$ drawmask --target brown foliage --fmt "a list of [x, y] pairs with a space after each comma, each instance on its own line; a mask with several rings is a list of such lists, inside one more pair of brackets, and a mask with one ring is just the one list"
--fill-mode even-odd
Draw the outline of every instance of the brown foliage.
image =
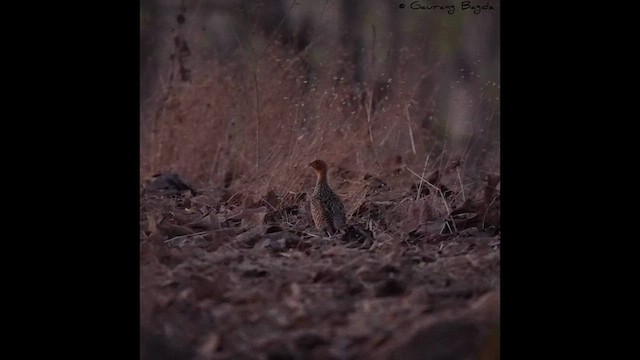
[[[394, 91], [376, 91], [376, 112], [372, 111], [366, 83], [360, 88], [332, 75], [339, 66], [335, 61], [321, 65], [322, 70], [308, 79], [303, 59], [273, 45], [252, 65], [244, 59], [191, 68], [190, 82], [171, 85], [142, 115], [153, 124], [141, 139], [141, 177], [147, 179], [159, 172], [175, 172], [183, 179], [175, 191], [153, 191], [152, 182], [144, 185], [140, 203], [141, 315], [143, 350], [155, 357], [153, 349], [166, 349], [166, 353], [205, 359], [303, 358], [307, 359], [350, 358], [409, 358], [417, 352], [432, 351], [438, 345], [423, 338], [448, 339], [452, 331], [463, 335], [456, 349], [437, 348], [444, 354], [468, 355], [483, 351], [491, 354], [495, 332], [481, 330], [494, 310], [476, 310], [476, 300], [499, 289], [500, 253], [499, 181], [495, 177], [483, 184], [480, 172], [493, 172], [500, 165], [489, 160], [472, 168], [466, 166], [464, 152], [453, 158], [441, 135], [420, 122], [434, 112], [428, 103], [416, 100], [418, 87], [426, 80], [415, 73], [430, 73], [426, 65], [418, 64], [409, 71], [400, 71], [385, 84]], [[331, 164], [329, 176], [335, 191], [344, 201], [348, 226], [337, 236], [327, 238], [315, 231], [311, 220], [307, 194], [316, 179], [307, 164], [318, 157]]]
[[[141, 201], [141, 315], [144, 351], [151, 353], [160, 347], [170, 354], [194, 354], [205, 359], [283, 357], [318, 359], [351, 357], [372, 358], [412, 358], [426, 352], [446, 356], [494, 356], [498, 335], [487, 326], [495, 326], [496, 308], [480, 298], [485, 294], [498, 294], [500, 262], [500, 237], [491, 235], [496, 230], [482, 229], [479, 223], [461, 222], [447, 213], [442, 201], [450, 207], [462, 202], [457, 191], [445, 201], [442, 194], [418, 195], [409, 185], [403, 190], [382, 186], [386, 181], [365, 176], [344, 185], [344, 189], [359, 188], [358, 209], [352, 215], [345, 230], [338, 236], [327, 238], [315, 231], [304, 198], [280, 195], [272, 188], [263, 199], [268, 205], [256, 206], [262, 201], [248, 202], [252, 207], [237, 205], [220, 189], [199, 189], [198, 193], [186, 203], [172, 194], [143, 194]], [[465, 202], [465, 214], [483, 209], [483, 200]], [[467, 191], [468, 198], [481, 198], [484, 189], [480, 184], [474, 192]], [[457, 230], [451, 230], [449, 223], [457, 223]], [[449, 339], [456, 332], [456, 341]]]

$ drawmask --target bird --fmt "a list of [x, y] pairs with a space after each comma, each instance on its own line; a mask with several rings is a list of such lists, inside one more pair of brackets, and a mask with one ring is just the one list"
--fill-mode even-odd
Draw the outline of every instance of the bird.
[[315, 225], [318, 230], [324, 233], [325, 231], [331, 237], [332, 233], [334, 234], [346, 224], [345, 209], [340, 197], [332, 190], [328, 183], [327, 176], [327, 172], [328, 168], [326, 162], [319, 159], [307, 164], [315, 170], [316, 174], [316, 183], [314, 191], [310, 197], [310, 205], [312, 217]]

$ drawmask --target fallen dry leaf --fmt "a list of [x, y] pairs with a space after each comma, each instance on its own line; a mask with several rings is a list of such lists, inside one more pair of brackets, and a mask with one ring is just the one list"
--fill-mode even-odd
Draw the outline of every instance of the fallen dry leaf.
[[[446, 209], [441, 195], [435, 192], [416, 200], [416, 194], [407, 191], [416, 178], [408, 172], [402, 185], [395, 183], [375, 199], [367, 192], [357, 192], [363, 184], [362, 172], [352, 171], [351, 178], [339, 179], [337, 186], [339, 194], [356, 194], [364, 198], [345, 196], [347, 208], [360, 204], [340, 235], [329, 238], [318, 236], [308, 212], [308, 201], [297, 203], [308, 184], [302, 183], [283, 197], [266, 196], [279, 204], [276, 212], [261, 199], [231, 188], [226, 198], [210, 196], [209, 190], [193, 199], [191, 208], [183, 208], [176, 199], [149, 194], [141, 195], [140, 218], [141, 229], [158, 231], [140, 233], [141, 287], [141, 313], [145, 326], [158, 330], [171, 343], [187, 347], [195, 353], [192, 359], [279, 358], [310, 359], [356, 359], [423, 358], [426, 350], [429, 358], [491, 358], [499, 348], [498, 303], [488, 294], [500, 287], [500, 237], [478, 225], [467, 227], [468, 223], [482, 218], [484, 213], [475, 209], [483, 204], [484, 183], [466, 187], [464, 203], [455, 171]], [[444, 229], [450, 211], [459, 209], [455, 219], [459, 231], [452, 233]], [[473, 183], [471, 178], [463, 178], [465, 185]], [[498, 226], [500, 217], [490, 217]]]

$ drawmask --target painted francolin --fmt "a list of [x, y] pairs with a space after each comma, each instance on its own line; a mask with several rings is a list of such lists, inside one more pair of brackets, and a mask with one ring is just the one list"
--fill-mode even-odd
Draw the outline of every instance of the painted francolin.
[[313, 219], [317, 229], [322, 232], [327, 232], [330, 236], [336, 233], [338, 229], [342, 228], [346, 222], [344, 206], [337, 194], [332, 190], [328, 183], [327, 176], [327, 164], [321, 160], [316, 160], [308, 164], [312, 168], [316, 171], [317, 179], [315, 189], [313, 193], [310, 197], [310, 206]]

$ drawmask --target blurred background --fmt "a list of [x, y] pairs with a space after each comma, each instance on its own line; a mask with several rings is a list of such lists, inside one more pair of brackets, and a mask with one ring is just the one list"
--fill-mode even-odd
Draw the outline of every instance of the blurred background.
[[[484, 9], [477, 14], [461, 8], [462, 1], [338, 0], [250, 0], [140, 0], [140, 74], [141, 178], [146, 178], [158, 172], [175, 171], [199, 187], [216, 186], [237, 189], [249, 195], [262, 196], [269, 190], [281, 194], [300, 192], [315, 181], [305, 164], [317, 158], [325, 159], [334, 169], [348, 169], [358, 176], [366, 172], [387, 180], [396, 175], [398, 184], [415, 178], [398, 170], [403, 166], [428, 171], [446, 167], [452, 162], [460, 162], [468, 181], [499, 171], [500, 113], [500, 1], [478, 2], [470, 5], [491, 5], [494, 10]], [[455, 5], [454, 14], [438, 9], [411, 9], [412, 5]]]

